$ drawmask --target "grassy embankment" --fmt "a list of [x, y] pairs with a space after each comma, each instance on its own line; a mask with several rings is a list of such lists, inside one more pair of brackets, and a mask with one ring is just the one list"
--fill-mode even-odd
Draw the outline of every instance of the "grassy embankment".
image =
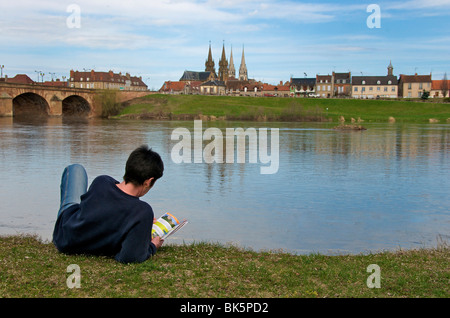
[[[307, 255], [292, 255], [279, 252], [256, 252], [229, 246], [202, 243], [176, 246], [172, 245], [163, 246], [155, 257], [143, 263], [123, 265], [107, 257], [70, 256], [59, 253], [51, 243], [45, 243], [32, 236], [0, 236], [0, 297], [176, 297], [180, 298], [215, 297], [287, 298], [306, 297], [401, 297], [444, 298], [450, 296], [450, 273], [448, 269], [450, 250], [447, 244], [442, 244], [434, 249], [387, 252], [363, 255], [329, 256], [315, 254]], [[380, 288], [368, 288], [367, 281], [372, 272], [366, 272], [369, 264], [377, 264], [380, 268]], [[72, 273], [66, 271], [69, 264], [77, 264], [80, 269], [80, 288], [68, 288], [67, 281]]]
[[337, 122], [342, 115], [349, 123], [353, 117], [356, 121], [359, 117], [366, 122], [387, 122], [391, 116], [398, 122], [429, 122], [430, 117], [436, 119], [445, 124], [450, 116], [450, 103], [443, 103], [397, 100], [371, 100], [337, 99], [291, 98], [243, 97], [217, 96], [187, 95], [170, 95], [152, 94], [127, 102], [123, 107], [118, 117], [149, 119], [187, 119], [191, 120], [199, 115], [216, 117], [217, 119], [238, 120], [294, 121], [330, 121]]

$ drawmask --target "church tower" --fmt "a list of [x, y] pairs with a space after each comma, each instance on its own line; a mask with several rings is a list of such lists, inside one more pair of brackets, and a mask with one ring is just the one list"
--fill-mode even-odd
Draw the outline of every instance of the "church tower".
[[209, 52], [207, 61], [205, 63], [205, 72], [212, 72], [215, 76], [215, 64], [213, 58], [212, 60], [211, 44], [210, 42], [209, 47]]
[[245, 61], [244, 51], [244, 47], [243, 46], [241, 62], [239, 72], [239, 80], [244, 81], [248, 81], [248, 76], [247, 69]]
[[223, 46], [222, 55], [220, 60], [219, 63], [219, 72], [218, 76], [220, 81], [227, 81], [228, 77], [228, 62], [226, 58], [224, 44]]
[[236, 73], [234, 65], [232, 49], [232, 47], [231, 46], [231, 51], [229, 65], [229, 71], [228, 75], [230, 78], [234, 78], [236, 77]]
[[388, 76], [393, 76], [393, 67], [391, 61], [390, 62], [390, 63], [388, 67]]

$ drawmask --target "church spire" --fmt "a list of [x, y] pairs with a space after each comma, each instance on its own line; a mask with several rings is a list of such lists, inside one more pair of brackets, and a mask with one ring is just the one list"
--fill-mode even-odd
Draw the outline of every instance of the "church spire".
[[243, 46], [241, 62], [239, 72], [239, 80], [246, 81], [248, 80], [248, 74], [246, 65], [245, 61], [244, 48]]
[[231, 51], [229, 65], [229, 77], [235, 78], [236, 74], [236, 70], [235, 70], [233, 58], [232, 48], [231, 46]]
[[393, 76], [393, 68], [391, 60], [390, 63], [388, 67], [388, 76]]
[[205, 63], [205, 71], [208, 72], [208, 71], [214, 73], [215, 75], [215, 64], [213, 58], [212, 60], [211, 43], [210, 41], [209, 46], [209, 52], [207, 61]]
[[221, 81], [227, 81], [228, 77], [228, 61], [227, 61], [225, 52], [224, 43], [223, 46], [222, 54], [219, 64], [219, 74], [218, 74], [220, 82]]

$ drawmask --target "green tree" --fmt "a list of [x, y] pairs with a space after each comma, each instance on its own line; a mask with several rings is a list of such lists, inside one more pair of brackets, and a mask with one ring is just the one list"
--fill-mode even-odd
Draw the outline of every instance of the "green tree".
[[445, 73], [443, 79], [441, 83], [441, 90], [444, 100], [447, 96], [447, 94], [449, 90], [449, 85], [447, 77], [447, 73]]
[[118, 100], [117, 91], [113, 90], [102, 90], [97, 93], [95, 98], [96, 102], [100, 105], [102, 109], [101, 116], [106, 118], [110, 116], [118, 115], [121, 109], [121, 104]]

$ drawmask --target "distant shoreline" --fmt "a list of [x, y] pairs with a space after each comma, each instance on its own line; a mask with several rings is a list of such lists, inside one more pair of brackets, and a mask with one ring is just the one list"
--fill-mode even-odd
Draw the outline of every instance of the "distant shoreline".
[[235, 97], [229, 96], [178, 95], [151, 94], [122, 103], [118, 114], [114, 114], [108, 118], [120, 119], [163, 120], [190, 120], [199, 119], [207, 121], [224, 120], [258, 121], [267, 122], [334, 122], [341, 123], [388, 122], [442, 123], [440, 124], [450, 123], [450, 104], [441, 102], [424, 102], [405, 100], [375, 100], [341, 99], [301, 98]]

